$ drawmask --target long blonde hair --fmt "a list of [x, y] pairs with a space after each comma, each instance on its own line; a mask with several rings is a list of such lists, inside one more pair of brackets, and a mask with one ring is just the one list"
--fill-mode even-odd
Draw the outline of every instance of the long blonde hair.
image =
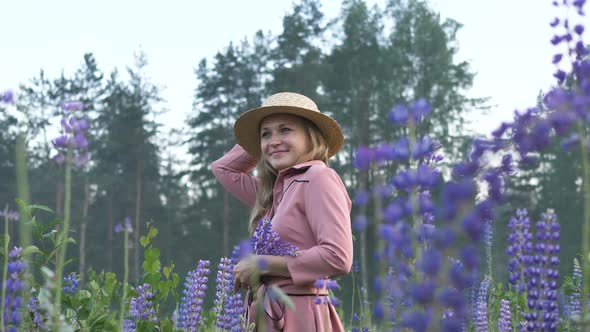
[[[250, 214], [249, 232], [252, 234], [257, 226], [260, 219], [262, 219], [272, 206], [273, 202], [273, 188], [279, 172], [271, 166], [265, 159], [262, 153], [256, 168], [259, 180], [259, 186], [257, 192], [255, 204]], [[323, 161], [329, 167], [329, 147], [327, 142], [320, 130], [313, 122], [303, 117], [298, 116], [302, 121], [310, 147], [309, 151], [300, 158], [299, 162], [304, 162], [314, 160], [318, 160]]]

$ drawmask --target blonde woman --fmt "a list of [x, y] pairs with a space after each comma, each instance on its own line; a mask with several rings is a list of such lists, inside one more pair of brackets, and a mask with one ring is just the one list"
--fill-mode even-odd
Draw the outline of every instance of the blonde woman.
[[[262, 218], [271, 218], [272, 230], [278, 233], [281, 239], [300, 248], [298, 256], [253, 255], [240, 261], [234, 268], [236, 288], [250, 289], [252, 276], [260, 272], [260, 286], [253, 295], [249, 291], [249, 322], [257, 322], [263, 318], [266, 331], [308, 332], [315, 331], [343, 331], [343, 326], [333, 306], [327, 301], [315, 302], [317, 297], [326, 296], [326, 290], [313, 287], [316, 280], [347, 274], [352, 267], [353, 245], [350, 220], [351, 201], [338, 174], [328, 166], [328, 159], [337, 153], [343, 143], [343, 132], [335, 120], [320, 112], [312, 100], [300, 94], [289, 92], [281, 92], [268, 97], [261, 106], [243, 113], [234, 124], [234, 132], [238, 144], [230, 151], [212, 164], [212, 170], [223, 187], [252, 209], [249, 227], [251, 233]], [[288, 295], [295, 305], [294, 311], [286, 307], [267, 293], [269, 285], [275, 285]], [[265, 317], [255, 317], [257, 301], [263, 301]], [[250, 174], [255, 166], [258, 172], [256, 177]]]

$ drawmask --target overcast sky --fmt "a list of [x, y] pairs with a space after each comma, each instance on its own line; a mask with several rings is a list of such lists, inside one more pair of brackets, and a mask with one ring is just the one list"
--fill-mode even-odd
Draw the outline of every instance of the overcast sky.
[[[292, 0], [189, 0], [167, 1], [108, 0], [96, 1], [64, 0], [21, 0], [17, 1], [3, 1], [0, 28], [2, 39], [0, 70], [0, 90], [14, 88], [36, 76], [42, 67], [50, 78], [57, 77], [63, 69], [68, 76], [79, 67], [85, 52], [93, 52], [101, 69], [107, 73], [116, 67], [121, 70], [133, 63], [133, 53], [142, 48], [148, 56], [148, 74], [153, 82], [165, 87], [163, 94], [169, 112], [160, 119], [169, 128], [180, 128], [191, 107], [196, 81], [193, 70], [202, 58], [210, 57], [233, 41], [249, 38], [259, 29], [280, 33], [282, 16], [292, 8]], [[457, 61], [468, 60], [477, 74], [473, 89], [468, 93], [473, 97], [491, 97], [493, 108], [489, 115], [476, 118], [475, 130], [481, 133], [489, 133], [503, 120], [511, 119], [514, 109], [523, 109], [534, 104], [536, 96], [541, 89], [546, 90], [554, 83], [551, 59], [556, 50], [549, 42], [553, 33], [548, 23], [557, 15], [564, 16], [563, 12], [555, 9], [548, 0], [432, 0], [430, 5], [444, 17], [453, 18], [464, 25], [458, 35], [460, 50]], [[340, 0], [323, 0], [323, 10], [328, 19], [339, 14]], [[385, 2], [372, 0], [368, 4]]]

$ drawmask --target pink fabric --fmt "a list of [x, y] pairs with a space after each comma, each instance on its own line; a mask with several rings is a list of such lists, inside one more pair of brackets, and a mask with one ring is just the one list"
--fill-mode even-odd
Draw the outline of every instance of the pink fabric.
[[[345, 187], [337, 173], [320, 161], [314, 160], [291, 167], [280, 172], [274, 187], [273, 206], [269, 214], [272, 220], [273, 229], [283, 239], [301, 248], [301, 254], [296, 257], [287, 257], [287, 266], [292, 278], [274, 277], [265, 279], [266, 285], [277, 284], [286, 294], [317, 294], [318, 290], [312, 287], [316, 279], [329, 278], [349, 273], [352, 266], [353, 247], [350, 218], [351, 202]], [[318, 305], [314, 304], [315, 296], [290, 296], [296, 306], [295, 310], [285, 309], [282, 323], [278, 324], [265, 313], [266, 331], [284, 331], [288, 332], [311, 331], [344, 331], [333, 305]], [[259, 179], [248, 173], [255, 167], [257, 160], [246, 153], [240, 146], [236, 145], [232, 150], [210, 166], [223, 187], [251, 208], [254, 204]], [[270, 301], [262, 294], [266, 307], [276, 307], [277, 303]], [[256, 300], [250, 309], [252, 314], [256, 312]]]

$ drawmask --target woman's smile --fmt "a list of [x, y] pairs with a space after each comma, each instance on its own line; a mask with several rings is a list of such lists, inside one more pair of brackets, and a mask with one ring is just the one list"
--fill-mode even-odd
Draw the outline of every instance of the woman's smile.
[[305, 161], [300, 159], [309, 151], [309, 144], [308, 139], [302, 119], [297, 116], [289, 114], [275, 114], [267, 117], [262, 121], [260, 126], [261, 146], [262, 153], [267, 162], [276, 170], [280, 171]]

